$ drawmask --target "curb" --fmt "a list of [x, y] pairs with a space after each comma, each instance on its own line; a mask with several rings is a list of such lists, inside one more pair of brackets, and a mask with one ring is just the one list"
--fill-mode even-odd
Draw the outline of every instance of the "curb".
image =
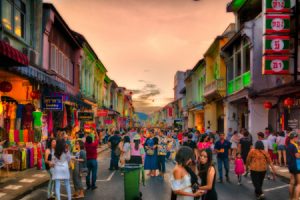
[[[44, 186], [46, 186], [47, 182], [48, 184], [49, 178], [46, 179], [45, 177], [45, 180], [43, 180], [38, 184], [30, 188], [22, 193], [17, 195], [17, 196], [12, 198], [11, 200], [18, 200], [29, 194], [38, 189]], [[110, 148], [107, 146], [104, 148], [99, 150], [99, 152], [97, 149], [97, 154], [99, 154], [107, 150], [108, 149]]]

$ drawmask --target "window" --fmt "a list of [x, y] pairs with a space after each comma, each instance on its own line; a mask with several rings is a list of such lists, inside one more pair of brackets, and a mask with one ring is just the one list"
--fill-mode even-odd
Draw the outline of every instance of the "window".
[[26, 13], [26, 6], [24, 2], [20, 0], [13, 0], [9, 1], [7, 0], [3, 0], [2, 7], [2, 22], [4, 27], [9, 31], [13, 31], [16, 36], [20, 37], [25, 38], [25, 23], [26, 17], [25, 19]]
[[53, 69], [51, 70], [56, 71], [56, 63], [57, 65], [56, 61], [57, 57], [56, 53], [56, 49], [55, 45], [51, 44], [50, 57], [50, 69]]
[[69, 76], [68, 67], [69, 69], [68, 63], [68, 59], [65, 55], [64, 57], [64, 67], [63, 65], [64, 73], [64, 77], [69, 80]]
[[244, 59], [244, 66], [245, 72], [251, 71], [250, 70], [250, 49], [249, 44], [246, 44], [244, 47], [244, 57], [243, 55]]
[[70, 59], [69, 61], [69, 69], [68, 67], [69, 73], [69, 79], [68, 80], [73, 83], [73, 76], [74, 78], [73, 71], [74, 71], [73, 68], [74, 70], [73, 65]]
[[236, 61], [235, 70], [235, 74], [236, 76], [240, 76], [241, 74], [242, 65], [241, 56], [241, 50], [239, 49], [235, 54]]
[[5, 28], [10, 31], [12, 30], [12, 7], [13, 9], [11, 2], [10, 4], [7, 0], [3, 0], [2, 5], [2, 23]]
[[228, 81], [229, 81], [233, 80], [234, 76], [234, 68], [233, 57], [230, 57], [227, 61], [227, 74], [228, 78], [227, 76]]

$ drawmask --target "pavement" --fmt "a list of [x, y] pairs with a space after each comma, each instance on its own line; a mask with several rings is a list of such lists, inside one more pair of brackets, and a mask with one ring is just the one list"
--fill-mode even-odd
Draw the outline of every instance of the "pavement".
[[[97, 189], [92, 191], [90, 190], [86, 191], [84, 199], [89, 200], [99, 199], [112, 200], [124, 200], [124, 186], [123, 177], [119, 171], [109, 171], [110, 150], [106, 150], [98, 156], [98, 166]], [[237, 178], [234, 174], [234, 167], [231, 165], [230, 175], [231, 183], [224, 182], [224, 184], [216, 183], [216, 189], [219, 199], [224, 200], [240, 199], [247, 200], [254, 200], [254, 189], [250, 177], [243, 177], [241, 186], [237, 184]], [[143, 200], [166, 200], [170, 199], [171, 189], [169, 181], [172, 171], [174, 167], [174, 163], [169, 161], [166, 166], [167, 171], [164, 179], [157, 177], [150, 177], [146, 176], [146, 182], [145, 186], [140, 185], [140, 189], [143, 195]], [[267, 200], [268, 199], [272, 199], [276, 200], [283, 199], [288, 199], [288, 186], [287, 179], [278, 178], [274, 181], [265, 179], [263, 189]], [[21, 200], [39, 200], [47, 195], [47, 186], [44, 185], [22, 198]], [[63, 185], [61, 189], [62, 193], [62, 200], [67, 199], [66, 192]], [[71, 179], [71, 185], [73, 190], [73, 184]], [[84, 186], [86, 182], [83, 180]], [[278, 168], [278, 173], [280, 172]]]
[[[0, 170], [0, 199], [3, 200], [18, 200], [24, 196], [41, 187], [44, 187], [47, 183], [49, 179], [49, 176], [46, 170], [37, 170], [36, 168], [32, 168], [27, 170], [21, 171], [11, 171], [7, 172], [6, 170]], [[108, 145], [103, 145], [97, 149], [98, 153], [98, 154], [108, 149]]]

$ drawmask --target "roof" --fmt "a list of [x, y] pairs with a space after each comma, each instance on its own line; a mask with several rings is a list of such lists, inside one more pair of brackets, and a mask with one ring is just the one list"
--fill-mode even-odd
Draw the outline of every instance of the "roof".
[[75, 44], [79, 47], [81, 47], [80, 43], [79, 42], [73, 33], [73, 32], [65, 21], [59, 13], [53, 4], [49, 3], [43, 3], [43, 9], [50, 9], [54, 11], [55, 15], [55, 16], [64, 29], [65, 32], [70, 36], [74, 43]]

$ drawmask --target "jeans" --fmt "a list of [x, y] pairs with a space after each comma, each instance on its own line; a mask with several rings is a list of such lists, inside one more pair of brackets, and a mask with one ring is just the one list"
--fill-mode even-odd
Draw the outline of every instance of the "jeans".
[[229, 169], [229, 159], [227, 158], [217, 158], [218, 170], [220, 180], [224, 179], [223, 178], [223, 169], [222, 164], [224, 164], [225, 172], [226, 172], [225, 176], [228, 177]]
[[119, 162], [119, 156], [116, 156], [115, 152], [112, 150], [111, 149], [111, 153], [110, 168], [108, 169], [114, 170], [112, 169], [118, 170], [119, 168], [118, 164]]
[[165, 173], [166, 169], [165, 168], [165, 157], [167, 156], [163, 155], [158, 155], [157, 159], [158, 157], [158, 168], [161, 173]]
[[82, 190], [83, 190], [83, 188], [82, 179], [80, 175], [80, 170], [78, 162], [77, 164], [76, 162], [75, 167], [73, 171], [73, 175], [72, 173], [74, 187], [75, 191]]
[[[66, 188], [68, 199], [69, 200], [71, 200], [71, 190], [70, 181], [69, 179], [65, 179], [63, 180]], [[60, 181], [62, 180], [55, 180], [55, 188], [56, 198], [57, 200], [61, 200], [60, 193], [60, 183], [61, 185]]]
[[54, 186], [55, 180], [52, 179], [52, 174], [49, 169], [48, 171], [47, 169], [47, 171], [50, 176], [48, 186], [47, 193], [47, 197], [50, 198], [52, 197], [53, 193]]
[[252, 171], [251, 169], [251, 179], [255, 189], [255, 192], [256, 196], [260, 196], [263, 192], [262, 191], [263, 182], [266, 174], [266, 171], [260, 172], [256, 171]]
[[[96, 185], [97, 174], [98, 164], [96, 159], [90, 159], [92, 160], [87, 160], [88, 175], [86, 177], [86, 181], [87, 187], [95, 187]], [[92, 173], [92, 185], [90, 181], [90, 176]]]

